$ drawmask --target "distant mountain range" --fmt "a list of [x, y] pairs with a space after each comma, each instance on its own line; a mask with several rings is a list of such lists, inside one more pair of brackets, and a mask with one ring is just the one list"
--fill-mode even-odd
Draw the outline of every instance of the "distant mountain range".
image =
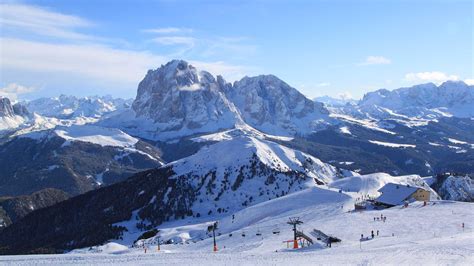
[[[336, 181], [359, 176], [364, 179], [409, 175], [410, 184], [431, 185], [442, 197], [470, 201], [473, 193], [468, 188], [474, 172], [474, 87], [460, 82], [446, 82], [440, 85], [426, 84], [391, 91], [383, 90], [367, 93], [361, 101], [323, 103], [308, 99], [297, 90], [273, 75], [246, 77], [232, 84], [205, 71], [200, 71], [185, 61], [174, 60], [155, 70], [150, 70], [138, 86], [137, 96], [133, 101], [103, 97], [80, 98], [65, 96], [46, 98], [12, 105], [8, 99], [0, 98], [0, 197], [25, 195], [51, 188], [60, 190], [72, 196], [81, 195], [42, 210], [37, 210], [0, 232], [0, 244], [4, 253], [33, 252], [46, 248], [53, 252], [92, 245], [127, 234], [120, 222], [131, 221], [138, 230], [151, 229], [166, 221], [188, 218], [217, 217], [228, 215], [246, 207], [309, 188], [318, 187], [325, 189]], [[53, 224], [35, 228], [38, 221], [52, 216], [59, 217]], [[59, 197], [48, 202], [56, 203], [64, 200], [62, 193], [47, 193]], [[88, 230], [101, 231], [100, 236], [86, 236]], [[437, 175], [445, 172], [457, 173], [446, 179]], [[30, 243], [19, 242], [31, 237]], [[43, 239], [55, 239], [55, 243], [49, 242]]]

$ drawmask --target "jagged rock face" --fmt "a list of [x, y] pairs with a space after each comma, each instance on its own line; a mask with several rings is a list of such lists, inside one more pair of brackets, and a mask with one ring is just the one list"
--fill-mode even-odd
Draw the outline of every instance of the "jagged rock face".
[[138, 89], [137, 96], [132, 106], [138, 117], [144, 117], [152, 120], [157, 124], [158, 130], [163, 131], [192, 129], [197, 129], [209, 126], [216, 128], [228, 128], [232, 126], [235, 121], [235, 115], [231, 110], [221, 88], [223, 84], [216, 81], [214, 77], [206, 71], [198, 72], [196, 68], [184, 61], [174, 60], [155, 70], [149, 71], [145, 77], [140, 83]]
[[21, 127], [25, 126], [27, 122], [31, 117], [28, 111], [24, 106], [19, 103], [12, 105], [10, 100], [4, 97], [0, 97], [0, 143], [3, 135], [8, 134]]
[[474, 178], [469, 175], [444, 174], [440, 174], [433, 177], [434, 181], [431, 187], [436, 190], [441, 197], [445, 200], [449, 200], [469, 202], [474, 202]]
[[318, 102], [314, 102], [307, 98], [301, 93], [273, 75], [263, 75], [255, 77], [246, 77], [239, 81], [235, 82], [232, 88], [226, 90], [229, 98], [234, 103], [241, 113], [245, 121], [251, 125], [261, 130], [271, 133], [280, 133], [276, 128], [281, 128], [291, 134], [298, 132], [305, 133], [315, 128], [316, 121], [329, 113], [322, 104]]
[[17, 115], [25, 117], [30, 115], [30, 113], [25, 105], [24, 105], [20, 103], [17, 103], [13, 105], [13, 112]]
[[10, 100], [7, 98], [0, 98], [0, 117], [13, 117], [14, 115], [14, 111], [11, 104]]
[[[219, 76], [215, 79], [210, 73], [203, 71], [199, 72], [196, 68], [183, 61], [174, 60], [155, 70], [149, 71], [143, 81], [139, 84], [137, 96], [132, 106], [137, 118], [145, 118], [151, 120], [154, 126], [146, 128], [148, 132], [155, 131], [159, 137], [165, 138], [163, 132], [178, 132], [179, 137], [198, 133], [211, 132], [221, 129], [233, 128], [238, 124], [246, 123], [266, 133], [283, 135], [306, 134], [319, 129], [329, 121], [328, 112], [321, 103], [315, 103], [284, 82], [274, 76], [269, 76], [246, 77], [232, 85]], [[129, 126], [133, 129], [139, 126]]]

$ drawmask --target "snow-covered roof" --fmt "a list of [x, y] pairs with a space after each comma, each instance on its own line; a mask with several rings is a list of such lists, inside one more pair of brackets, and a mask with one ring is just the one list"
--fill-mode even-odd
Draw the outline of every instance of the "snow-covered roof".
[[389, 183], [377, 190], [383, 194], [376, 199], [377, 202], [389, 205], [398, 205], [402, 204], [406, 199], [421, 187], [391, 183]]

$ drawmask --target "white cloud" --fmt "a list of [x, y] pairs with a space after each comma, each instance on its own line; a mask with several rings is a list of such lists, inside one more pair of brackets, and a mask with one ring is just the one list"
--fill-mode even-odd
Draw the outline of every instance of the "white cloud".
[[[91, 88], [90, 90], [101, 88], [108, 90], [107, 94], [115, 91], [135, 88], [146, 73], [148, 69], [153, 69], [170, 60], [171, 56], [158, 54], [145, 50], [135, 50], [128, 48], [118, 48], [116, 40], [102, 38], [79, 32], [78, 29], [86, 29], [94, 23], [76, 16], [67, 15], [36, 6], [19, 4], [0, 4], [0, 26], [2, 30], [0, 36], [0, 73], [2, 73], [2, 82], [7, 83], [15, 81], [25, 84], [33, 84], [37, 87], [48, 88], [48, 84], [52, 84], [56, 87], [65, 85], [61, 92], [67, 93], [70, 88], [84, 85]], [[205, 61], [192, 61], [193, 64], [214, 74], [219, 74], [232, 81], [250, 73], [252, 69], [246, 66], [234, 65], [210, 59]], [[184, 28], [161, 28], [152, 32], [165, 34], [156, 37], [154, 41], [163, 45], [176, 45], [190, 49], [195, 45], [196, 39], [192, 37], [182, 36], [175, 36], [193, 30]], [[39, 40], [33, 34], [44, 37]], [[185, 56], [186, 59], [194, 56]], [[110, 41], [104, 44], [104, 40]]]
[[193, 32], [193, 29], [187, 28], [168, 27], [164, 28], [162, 28], [146, 29], [142, 30], [142, 32], [152, 33], [161, 34], [180, 34], [189, 33]]
[[0, 89], [0, 96], [9, 98], [12, 102], [17, 100], [19, 95], [24, 94], [26, 94], [34, 91], [35, 89], [36, 88], [22, 86], [15, 83], [11, 83], [6, 86], [7, 87], [1, 88]]
[[432, 71], [434, 72], [425, 72], [411, 73], [407, 73], [405, 76], [405, 80], [412, 82], [432, 82], [438, 84], [444, 82], [448, 80], [457, 80], [460, 78], [456, 75], [449, 75], [445, 73], [437, 71]]
[[56, 44], [38, 42], [26, 41], [18, 39], [2, 38], [0, 41], [2, 44], [1, 55], [2, 59], [0, 69], [12, 69], [45, 73], [59, 74], [80, 75], [87, 78], [91, 78], [108, 81], [121, 82], [137, 82], [146, 72], [150, 68], [166, 62], [165, 58], [147, 52], [143, 52], [111, 48], [106, 46], [94, 45]]
[[31, 33], [44, 36], [71, 39], [93, 39], [93, 37], [89, 35], [77, 32], [77, 29], [92, 26], [93, 24], [87, 20], [76, 16], [67, 15], [51, 11], [47, 9], [31, 5], [17, 4], [2, 4], [0, 6], [0, 25], [3, 29], [18, 32]]
[[391, 60], [382, 56], [368, 56], [363, 62], [356, 64], [360, 66], [373, 65], [387, 64], [391, 64]]
[[164, 45], [185, 45], [189, 47], [193, 47], [196, 41], [196, 39], [192, 37], [174, 36], [167, 36], [163, 37], [158, 37], [151, 40], [154, 42]]
[[474, 79], [465, 79], [464, 82], [468, 85], [474, 85]]
[[[1, 58], [0, 65], [0, 71], [13, 71], [25, 73], [43, 73], [52, 77], [62, 77], [66, 86], [70, 76], [96, 80], [96, 84], [108, 84], [112, 87], [116, 84], [120, 84], [134, 88], [144, 76], [148, 69], [153, 69], [167, 62], [169, 58], [144, 51], [137, 51], [111, 48], [103, 45], [93, 45], [55, 44], [7, 38], [0, 38], [1, 47], [0, 54]], [[220, 61], [213, 62], [191, 61], [191, 63], [199, 68], [207, 70], [214, 74], [220, 74], [230, 81], [238, 79], [249, 73], [253, 70], [246, 66], [233, 65]], [[29, 79], [28, 83], [35, 83]]]

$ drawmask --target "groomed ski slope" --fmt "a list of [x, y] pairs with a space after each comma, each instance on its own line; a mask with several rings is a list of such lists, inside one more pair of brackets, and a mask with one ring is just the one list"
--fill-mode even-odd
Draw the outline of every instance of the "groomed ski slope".
[[[231, 215], [220, 221], [217, 240], [219, 250], [216, 254], [212, 252], [212, 237], [195, 243], [163, 245], [158, 253], [156, 244], [149, 244], [146, 255], [143, 248], [131, 248], [124, 245], [112, 243], [99, 247], [88, 248], [61, 255], [0, 256], [0, 264], [5, 263], [16, 265], [42, 264], [59, 265], [81, 264], [86, 265], [106, 264], [123, 265], [288, 265], [316, 265], [320, 264], [345, 265], [416, 264], [429, 265], [472, 265], [474, 261], [474, 235], [473, 231], [474, 205], [470, 203], [443, 201], [434, 201], [425, 206], [418, 202], [410, 204], [408, 208], [397, 207], [379, 211], [349, 212], [355, 198], [335, 190], [311, 188], [247, 208], [236, 213], [233, 223]], [[314, 228], [342, 239], [342, 243], [334, 244], [332, 248], [327, 248], [317, 240], [315, 245], [297, 250], [288, 249], [282, 241], [292, 239], [291, 227], [286, 224], [288, 217], [299, 216], [304, 223], [298, 229], [308, 233]], [[207, 227], [206, 223], [191, 224], [190, 221], [183, 220], [164, 224], [161, 228], [163, 237], [180, 234], [181, 236], [198, 234]], [[379, 230], [380, 235], [371, 240], [360, 242], [360, 235], [368, 236], [372, 230]], [[386, 223], [372, 220], [382, 214], [387, 217]], [[273, 230], [279, 230], [281, 234], [272, 234]], [[465, 222], [465, 229], [460, 225]], [[263, 235], [257, 236], [257, 231]]]

